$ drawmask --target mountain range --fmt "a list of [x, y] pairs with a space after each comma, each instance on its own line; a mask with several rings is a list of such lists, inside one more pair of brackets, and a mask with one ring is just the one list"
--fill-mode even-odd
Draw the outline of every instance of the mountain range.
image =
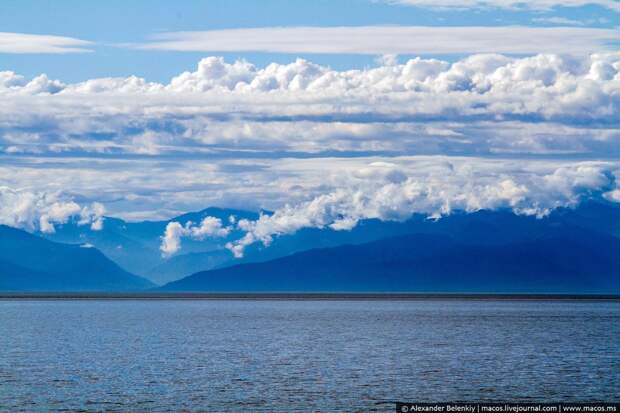
[[53, 242], [21, 230], [0, 225], [0, 290], [7, 291], [131, 291], [151, 288], [155, 285], [148, 280], [129, 273], [108, 258], [97, 249], [86, 244], [74, 245]]
[[620, 270], [620, 208], [611, 203], [592, 201], [575, 208], [557, 209], [545, 218], [520, 216], [506, 210], [457, 213], [435, 220], [422, 215], [415, 215], [405, 222], [362, 221], [351, 231], [312, 228], [277, 237], [269, 247], [258, 244], [250, 245], [242, 259], [235, 259], [224, 244], [243, 235], [237, 228], [226, 237], [200, 240], [183, 239], [181, 252], [171, 257], [163, 257], [158, 247], [168, 222], [197, 223], [207, 216], [214, 216], [228, 222], [229, 217], [256, 219], [259, 213], [231, 209], [211, 208], [160, 221], [127, 222], [116, 218], [106, 217], [103, 230], [97, 231], [73, 221], [58, 226], [53, 234], [31, 234], [12, 228], [0, 227], [0, 290], [129, 290], [157, 288], [163, 291], [264, 292], [290, 291], [301, 292], [379, 292], [510, 292], [605, 293], [620, 292], [618, 277]]
[[404, 292], [481, 293], [563, 293], [620, 294], [620, 240], [611, 236], [574, 228], [566, 228], [535, 239], [499, 245], [463, 243], [450, 236], [434, 234], [416, 234], [384, 239], [368, 243], [310, 250], [266, 262], [245, 264], [198, 273], [161, 287], [163, 291], [252, 292]]
[[[183, 253], [169, 258], [163, 256], [160, 250], [161, 238], [169, 222], [178, 222], [183, 225], [189, 222], [198, 223], [206, 216], [213, 216], [227, 223], [230, 216], [234, 216], [239, 219], [258, 219], [257, 213], [232, 209], [208, 208], [201, 211], [184, 214], [168, 220], [154, 221], [128, 222], [118, 218], [106, 217], [102, 230], [93, 230], [87, 225], [80, 225], [76, 219], [65, 224], [57, 225], [54, 232], [40, 235], [55, 242], [75, 244], [90, 244], [102, 251], [105, 255], [130, 272], [145, 277], [157, 284], [163, 284], [200, 270], [209, 269], [225, 263], [234, 261], [234, 257], [225, 250], [224, 246], [226, 241], [242, 235], [237, 231], [232, 231], [227, 239], [207, 238], [201, 241], [186, 239], [183, 243]], [[220, 256], [220, 259], [208, 259], [210, 255]], [[221, 258], [225, 252], [225, 260]]]

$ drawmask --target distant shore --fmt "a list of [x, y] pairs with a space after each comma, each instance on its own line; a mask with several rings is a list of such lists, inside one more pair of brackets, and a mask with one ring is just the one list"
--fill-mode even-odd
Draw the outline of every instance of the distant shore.
[[620, 301], [620, 295], [588, 294], [503, 294], [465, 293], [176, 293], [122, 292], [118, 293], [92, 292], [0, 292], [0, 300], [392, 300], [529, 300], [577, 300], [581, 301], [590, 300], [603, 300]]

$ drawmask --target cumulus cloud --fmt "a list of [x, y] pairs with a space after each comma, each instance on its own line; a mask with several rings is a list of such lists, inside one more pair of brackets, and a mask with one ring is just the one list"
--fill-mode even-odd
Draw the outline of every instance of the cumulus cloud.
[[221, 220], [215, 217], [207, 216], [197, 226], [190, 221], [183, 226], [178, 222], [170, 222], [166, 227], [165, 232], [161, 239], [160, 249], [164, 257], [172, 255], [178, 251], [181, 247], [181, 238], [188, 237], [198, 240], [202, 240], [208, 237], [226, 237], [231, 231], [231, 227], [224, 227]]
[[[489, 176], [462, 176], [447, 168], [444, 176], [430, 174], [425, 177], [405, 177], [403, 172], [397, 170], [396, 166], [383, 163], [375, 163], [360, 171], [363, 181], [347, 188], [342, 188], [296, 205], [287, 205], [270, 215], [261, 215], [257, 221], [241, 220], [236, 226], [246, 233], [243, 237], [226, 245], [236, 257], [242, 257], [245, 247], [260, 241], [267, 247], [276, 236], [294, 233], [302, 228], [330, 228], [334, 230], [351, 230], [361, 219], [405, 220], [415, 213], [425, 214], [436, 219], [456, 211], [472, 212], [484, 209], [494, 210], [501, 208], [511, 209], [514, 213], [541, 217], [546, 216], [554, 209], [560, 207], [574, 207], [584, 198], [602, 194], [614, 188], [615, 178], [612, 172], [601, 166], [584, 164], [573, 167], [561, 167], [549, 174], [524, 176], [497, 175]], [[610, 198], [615, 198], [615, 192], [610, 192]]]
[[[234, 232], [225, 232], [227, 247], [239, 258], [247, 246], [259, 242], [268, 246], [275, 237], [293, 233], [304, 228], [329, 228], [333, 230], [351, 230], [361, 220], [372, 218], [391, 221], [403, 221], [415, 213], [424, 214], [435, 220], [457, 211], [471, 212], [481, 210], [508, 209], [520, 214], [542, 217], [559, 207], [574, 207], [586, 199], [604, 197], [612, 201], [617, 197], [615, 183], [619, 165], [613, 162], [591, 162], [496, 160], [452, 157], [414, 157], [383, 160], [361, 161], [356, 159], [333, 161], [329, 164], [324, 161], [311, 160], [279, 166], [274, 172], [274, 176], [289, 175], [296, 168], [304, 174], [292, 178], [293, 183], [308, 181], [321, 184], [313, 188], [305, 186], [305, 197], [295, 202], [285, 202], [292, 197], [282, 185], [280, 200], [285, 203], [272, 214], [262, 214], [258, 220], [240, 220], [230, 223], [227, 231], [233, 228], [244, 234], [236, 239], [228, 237]], [[182, 237], [192, 237], [190, 226], [184, 227], [177, 223], [171, 223], [162, 240], [162, 252], [173, 253], [181, 249]], [[231, 191], [243, 191], [238, 186]]]
[[173, 254], [179, 250], [180, 246], [181, 237], [185, 235], [186, 231], [184, 227], [180, 223], [176, 222], [170, 222], [166, 227], [164, 235], [161, 238], [162, 244], [161, 242], [160, 248], [163, 256], [168, 256]]
[[484, 8], [514, 9], [541, 10], [548, 10], [559, 7], [580, 7], [590, 5], [595, 5], [615, 11], [620, 11], [620, 3], [616, 0], [532, 0], [525, 1], [521, 0], [422, 0], [383, 0], [388, 3], [398, 4], [429, 8], [447, 8], [464, 9], [473, 8], [477, 9]]
[[[204, 31], [163, 33], [156, 36], [153, 41], [134, 46], [143, 49], [203, 52], [250, 52], [305, 53], [395, 54], [498, 53], [586, 53], [609, 48], [608, 43], [618, 38], [619, 31], [615, 29], [561, 27], [546, 28], [522, 26], [467, 26], [459, 27], [437, 26], [359, 26], [355, 27], [274, 27], [231, 29]], [[428, 2], [436, 6], [442, 2]]]
[[[278, 210], [288, 203], [294, 211], [315, 199], [314, 208], [330, 202], [345, 214], [310, 219], [290, 218], [291, 222], [344, 229], [352, 227], [363, 213], [355, 214], [345, 200], [359, 194], [370, 209], [376, 208], [379, 187], [407, 194], [418, 186], [428, 195], [409, 200], [418, 210], [434, 214], [439, 201], [424, 209], [421, 199], [446, 199], [459, 208], [505, 206], [525, 213], [531, 207], [535, 214], [553, 207], [554, 196], [562, 206], [586, 194], [590, 184], [565, 174], [579, 167], [600, 169], [617, 175], [620, 150], [620, 53], [597, 53], [586, 56], [544, 54], [520, 58], [494, 54], [474, 55], [451, 62], [438, 59], [413, 58], [399, 63], [393, 56], [379, 61], [378, 66], [355, 70], [336, 70], [304, 60], [258, 67], [244, 60], [228, 62], [218, 57], [203, 58], [194, 70], [182, 73], [164, 85], [136, 77], [99, 79], [67, 84], [43, 76], [31, 81], [11, 72], [0, 72], [0, 185], [40, 192], [65, 191], [85, 200], [102, 202], [115, 213], [131, 218], [166, 217], [211, 205]], [[261, 243], [271, 232], [244, 222], [227, 225], [246, 225], [250, 235]], [[182, 227], [165, 250], [175, 251], [174, 240], [180, 240], [192, 231]], [[585, 165], [579, 159], [610, 159]], [[604, 196], [613, 200], [615, 188], [607, 189]], [[603, 189], [607, 174], [591, 174], [599, 177]], [[433, 198], [445, 188], [446, 198]], [[524, 201], [509, 204], [522, 196]]]
[[[606, 53], [580, 57], [545, 55], [517, 58], [500, 55], [474, 55], [451, 63], [443, 60], [414, 58], [400, 64], [391, 59], [372, 69], [338, 71], [301, 59], [289, 64], [271, 64], [261, 69], [246, 61], [227, 62], [215, 56], [201, 60], [196, 70], [175, 76], [169, 84], [161, 84], [134, 77], [123, 79], [95, 79], [69, 85], [41, 76], [29, 81], [12, 72], [0, 72], [0, 95], [7, 97], [0, 105], [0, 151], [11, 154], [67, 153], [173, 155], [213, 154], [219, 151], [287, 151], [311, 153], [333, 151], [470, 154], [491, 153], [609, 153], [618, 151], [616, 119], [620, 118], [620, 54]], [[516, 137], [502, 136], [508, 128]]]
[[93, 45], [92, 42], [70, 37], [49, 35], [28, 34], [22, 33], [0, 32], [0, 53], [25, 54], [55, 54], [78, 53], [90, 52], [91, 50], [85, 47]]
[[46, 233], [54, 233], [56, 224], [64, 224], [71, 218], [77, 219], [78, 225], [90, 225], [91, 229], [96, 231], [103, 229], [103, 224], [105, 209], [100, 203], [94, 203], [90, 205], [82, 206], [58, 193], [34, 192], [12, 189], [5, 186], [0, 186], [0, 224], [32, 231], [40, 231]]

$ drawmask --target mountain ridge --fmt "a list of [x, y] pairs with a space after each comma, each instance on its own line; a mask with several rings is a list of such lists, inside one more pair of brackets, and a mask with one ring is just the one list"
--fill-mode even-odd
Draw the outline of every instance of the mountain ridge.
[[[466, 245], [447, 236], [432, 234], [415, 234], [375, 241], [368, 243], [310, 250], [265, 262], [243, 264], [211, 271], [200, 272], [160, 287], [157, 291], [248, 292], [383, 292], [508, 293], [619, 293], [620, 240], [611, 236], [577, 228], [568, 228], [550, 236], [501, 245]], [[423, 247], [418, 249], [409, 248], [412, 243]], [[567, 257], [563, 248], [570, 248], [571, 254]], [[606, 243], [610, 244], [605, 250], [599, 250]]]
[[106, 218], [103, 231], [93, 231], [87, 226], [80, 226], [75, 222], [57, 226], [55, 234], [42, 234], [48, 239], [68, 243], [89, 243], [94, 245], [122, 267], [161, 285], [200, 271], [222, 268], [243, 263], [267, 261], [309, 249], [361, 243], [412, 233], [433, 233], [453, 236], [463, 243], [486, 244], [492, 245], [530, 239], [553, 231], [554, 227], [567, 225], [582, 226], [616, 236], [620, 236], [620, 208], [616, 204], [599, 201], [588, 201], [575, 208], [557, 208], [549, 216], [539, 219], [535, 217], [518, 215], [507, 209], [466, 212], [456, 211], [438, 220], [433, 220], [422, 214], [414, 214], [403, 222], [369, 219], [361, 220], [351, 231], [336, 231], [329, 228], [304, 228], [294, 233], [276, 236], [270, 246], [266, 247], [259, 243], [247, 246], [243, 259], [235, 258], [225, 247], [225, 243], [239, 238], [244, 234], [237, 228], [224, 238], [207, 238], [201, 241], [183, 238], [181, 251], [170, 257], [163, 257], [159, 248], [167, 223], [175, 221], [184, 224], [189, 221], [197, 223], [206, 216], [215, 216], [227, 223], [229, 215], [234, 215], [238, 218], [255, 219], [260, 215], [256, 212], [212, 207], [195, 212], [189, 212], [167, 220], [129, 223], [116, 218]]
[[12, 227], [0, 225], [0, 289], [20, 291], [105, 291], [138, 290], [146, 289], [155, 286], [151, 282], [128, 272], [109, 259], [98, 249], [86, 245], [57, 243]]

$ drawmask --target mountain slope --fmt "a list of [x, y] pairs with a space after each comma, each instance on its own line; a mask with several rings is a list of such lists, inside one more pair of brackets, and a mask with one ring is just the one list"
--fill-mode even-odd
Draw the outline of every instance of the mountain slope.
[[43, 291], [53, 289], [54, 283], [54, 279], [53, 275], [20, 266], [16, 264], [2, 260], [0, 260], [0, 291], [21, 291], [29, 289], [28, 286], [37, 286], [37, 289]]
[[232, 253], [224, 248], [219, 250], [204, 252], [195, 252], [173, 256], [148, 272], [144, 275], [154, 282], [159, 284], [163, 284], [180, 279], [184, 276], [190, 275], [197, 272], [211, 269], [222, 266], [234, 261]]
[[147, 289], [153, 286], [150, 281], [127, 272], [111, 261], [95, 248], [87, 248], [83, 245], [70, 245], [53, 242], [20, 230], [0, 225], [0, 288], [4, 290], [29, 291], [110, 291]]
[[415, 234], [381, 240], [359, 245], [350, 245], [307, 251], [265, 262], [246, 264], [198, 273], [167, 285], [161, 289], [167, 291], [262, 292], [406, 292], [573, 293], [620, 293], [620, 240], [611, 236], [577, 228], [560, 228], [536, 239], [495, 245], [467, 244], [448, 236], [437, 234]]
[[425, 215], [417, 214], [404, 222], [384, 222], [374, 219], [363, 220], [351, 231], [337, 231], [330, 229], [305, 228], [293, 234], [276, 236], [269, 247], [256, 243], [248, 247], [242, 259], [236, 259], [223, 247], [228, 242], [244, 236], [240, 230], [234, 230], [225, 238], [207, 238], [203, 240], [183, 239], [181, 252], [170, 258], [163, 258], [159, 248], [166, 225], [173, 220], [184, 224], [189, 221], [198, 223], [206, 216], [216, 216], [226, 223], [231, 214], [238, 218], [257, 219], [258, 213], [231, 209], [211, 208], [178, 216], [170, 220], [129, 223], [115, 218], [106, 218], [103, 230], [94, 232], [87, 226], [81, 226], [74, 222], [58, 226], [55, 234], [43, 235], [56, 242], [93, 244], [108, 257], [133, 273], [146, 277], [158, 284], [178, 279], [191, 273], [245, 263], [268, 261], [309, 249], [333, 247], [350, 244], [361, 244], [391, 237], [417, 233], [448, 235], [461, 243], [475, 245], [496, 245], [532, 240], [545, 235], [555, 228], [568, 225], [579, 226], [616, 236], [620, 235], [620, 208], [615, 204], [598, 201], [589, 201], [575, 209], [559, 208], [543, 219], [516, 215], [509, 210], [481, 211], [470, 213], [457, 212], [437, 220], [429, 220]]
[[561, 208], [554, 211], [547, 217], [540, 219], [533, 216], [516, 215], [511, 210], [480, 211], [469, 213], [456, 211], [449, 215], [433, 221], [423, 214], [415, 214], [409, 219], [403, 222], [391, 221], [382, 221], [371, 219], [360, 221], [356, 227], [349, 231], [336, 231], [329, 229], [303, 229], [294, 234], [276, 237], [268, 248], [257, 243], [248, 248], [243, 259], [236, 261], [242, 263], [266, 261], [310, 249], [332, 247], [349, 244], [360, 244], [387, 238], [412, 234], [437, 234], [451, 237], [464, 244], [481, 245], [499, 245], [507, 243], [532, 240], [543, 236], [565, 226], [580, 227], [617, 236], [620, 235], [620, 207], [614, 204], [591, 201], [583, 204], [578, 209]]
[[[184, 265], [175, 268], [175, 261], [170, 262], [163, 257], [160, 250], [161, 238], [168, 223], [174, 221], [183, 225], [190, 221], [198, 224], [205, 216], [212, 216], [220, 219], [226, 224], [231, 214], [238, 219], [256, 219], [259, 214], [251, 212], [233, 209], [207, 208], [201, 211], [184, 214], [168, 220], [155, 221], [127, 222], [117, 218], [105, 217], [103, 229], [96, 231], [92, 230], [88, 225], [79, 225], [77, 219], [62, 225], [57, 225], [54, 233], [40, 235], [55, 242], [79, 244], [89, 243], [93, 245], [108, 257], [133, 273], [146, 277], [156, 282], [179, 278], [189, 273]], [[227, 239], [207, 239], [200, 241], [188, 239], [183, 240], [183, 254], [209, 252], [215, 250], [228, 251], [223, 248], [226, 240], [238, 238], [243, 235], [238, 231], [233, 231]], [[198, 257], [186, 258], [183, 263], [195, 258], [197, 262], [189, 265], [193, 269], [198, 265], [204, 264], [205, 260]], [[164, 278], [159, 276], [163, 264]], [[227, 253], [228, 260], [233, 261], [232, 255]], [[203, 270], [212, 267], [202, 267]]]

